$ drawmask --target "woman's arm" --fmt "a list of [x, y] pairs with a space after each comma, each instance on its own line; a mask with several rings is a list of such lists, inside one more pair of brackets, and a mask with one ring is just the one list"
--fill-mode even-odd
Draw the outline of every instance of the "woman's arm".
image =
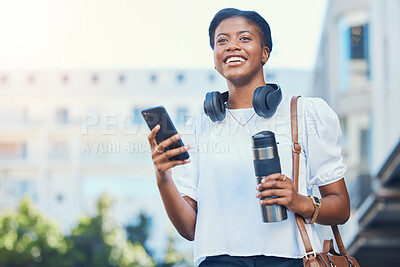
[[185, 146], [163, 152], [168, 146], [180, 139], [180, 135], [177, 134], [157, 145], [155, 137], [160, 128], [158, 124], [151, 132], [148, 137], [149, 142], [152, 150], [152, 157], [155, 169], [158, 188], [166, 211], [170, 220], [181, 236], [191, 241], [194, 240], [196, 218], [197, 214], [197, 202], [189, 197], [182, 197], [175, 185], [172, 178], [171, 168], [180, 165], [186, 164], [190, 162], [190, 159], [182, 160], [169, 161], [168, 158], [189, 150], [190, 146]]
[[[291, 212], [310, 220], [314, 212], [314, 208], [312, 200], [308, 197], [297, 193], [291, 179], [284, 179], [285, 176], [279, 173], [268, 175], [266, 178], [261, 184], [256, 187], [258, 191], [265, 190], [256, 195], [258, 198], [274, 196], [279, 196], [279, 198], [275, 198], [260, 200], [260, 204], [273, 204], [284, 205]], [[321, 207], [316, 222], [320, 224], [329, 225], [333, 225], [344, 224], [349, 219], [350, 213], [350, 201], [344, 179], [338, 181], [331, 184], [319, 187], [321, 195]], [[270, 187], [276, 187], [273, 189]], [[264, 189], [270, 188], [267, 190]]]
[[194, 240], [196, 218], [197, 214], [197, 202], [190, 198], [186, 196], [182, 197], [178, 191], [172, 179], [168, 179], [167, 181], [162, 182], [158, 182], [158, 186], [162, 200], [164, 204], [165, 209], [170, 220], [180, 235], [190, 241]]
[[322, 197], [321, 202], [322, 205], [317, 220], [318, 224], [331, 225], [337, 225], [346, 223], [350, 216], [350, 201], [345, 182], [344, 178], [340, 180], [331, 184], [319, 187], [320, 192]]

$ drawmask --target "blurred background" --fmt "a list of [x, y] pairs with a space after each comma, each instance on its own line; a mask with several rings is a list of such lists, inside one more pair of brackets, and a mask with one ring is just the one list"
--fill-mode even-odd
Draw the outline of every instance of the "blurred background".
[[[166, 107], [179, 131], [185, 133], [185, 121], [201, 113], [205, 92], [226, 89], [225, 82], [214, 69], [211, 49], [208, 43], [208, 26], [215, 13], [226, 6], [258, 11], [271, 25], [274, 47], [265, 69], [266, 81], [280, 84], [285, 94], [321, 97], [330, 104], [340, 118], [343, 135], [343, 157], [349, 169], [345, 177], [351, 198], [352, 217], [340, 230], [349, 253], [357, 258], [361, 266], [396, 266], [400, 259], [400, 124], [398, 119], [400, 103], [400, 0], [319, 0], [245, 1], [121, 0], [49, 1], [0, 0], [0, 266], [192, 266], [192, 244], [178, 235], [167, 218], [157, 189], [147, 138], [149, 131], [140, 115], [141, 109], [162, 104]], [[330, 227], [318, 226], [322, 238], [330, 237]]]

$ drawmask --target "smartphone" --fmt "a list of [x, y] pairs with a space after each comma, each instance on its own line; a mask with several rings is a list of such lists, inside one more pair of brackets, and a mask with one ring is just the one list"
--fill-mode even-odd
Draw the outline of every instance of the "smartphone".
[[[159, 123], [161, 127], [156, 136], [156, 140], [158, 144], [163, 141], [178, 133], [177, 132], [166, 110], [163, 106], [159, 106], [155, 107], [142, 110], [141, 113], [151, 131]], [[169, 161], [178, 160], [184, 160], [189, 158], [189, 153], [186, 151], [180, 154], [169, 158]], [[166, 150], [169, 150], [184, 146], [184, 145], [181, 139], [178, 140], [171, 145], [166, 148]]]

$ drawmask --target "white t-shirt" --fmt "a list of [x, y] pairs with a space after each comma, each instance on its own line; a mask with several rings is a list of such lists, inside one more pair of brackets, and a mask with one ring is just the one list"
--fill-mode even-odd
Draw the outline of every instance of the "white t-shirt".
[[[288, 211], [288, 219], [281, 222], [269, 223], [262, 223], [261, 210], [256, 188], [257, 183], [254, 171], [251, 136], [261, 131], [269, 130], [275, 133], [281, 165], [282, 173], [290, 178], [292, 177], [292, 151], [290, 113], [290, 97], [284, 96], [275, 114], [270, 118], [263, 118], [256, 115], [244, 126], [239, 125], [228, 111], [223, 121], [214, 123], [204, 114], [189, 121], [185, 128], [184, 143], [192, 146], [190, 153], [192, 162], [180, 167], [179, 174], [174, 179], [181, 194], [188, 196], [197, 201], [198, 209], [194, 245], [194, 259], [196, 267], [208, 256], [222, 255], [243, 256], [261, 255], [294, 258], [302, 258], [305, 250], [293, 214]], [[346, 168], [342, 161], [341, 150], [341, 132], [338, 117], [323, 100], [318, 98], [299, 98], [298, 106], [299, 142], [303, 149], [300, 158], [299, 192], [304, 195], [310, 195], [313, 186], [321, 186], [335, 182], [343, 178]], [[245, 123], [255, 112], [252, 108], [230, 110], [241, 123]], [[313, 226], [306, 225], [314, 250], [321, 250], [321, 246]]]

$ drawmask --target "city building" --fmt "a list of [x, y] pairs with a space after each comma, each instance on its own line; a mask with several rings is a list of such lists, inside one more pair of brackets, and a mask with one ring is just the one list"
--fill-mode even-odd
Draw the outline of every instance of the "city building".
[[399, 47], [400, 37], [400, 0], [357, 0], [351, 1], [331, 0], [328, 5], [313, 76], [313, 94], [324, 98], [338, 114], [342, 125], [344, 159], [349, 168], [346, 179], [351, 199], [352, 215], [350, 220], [342, 229], [343, 236], [349, 252], [357, 258], [361, 266], [386, 266], [395, 265], [400, 259], [398, 252], [400, 248], [400, 193], [399, 189], [400, 177], [399, 145], [400, 139], [400, 125], [397, 117], [400, 112], [400, 51]]

